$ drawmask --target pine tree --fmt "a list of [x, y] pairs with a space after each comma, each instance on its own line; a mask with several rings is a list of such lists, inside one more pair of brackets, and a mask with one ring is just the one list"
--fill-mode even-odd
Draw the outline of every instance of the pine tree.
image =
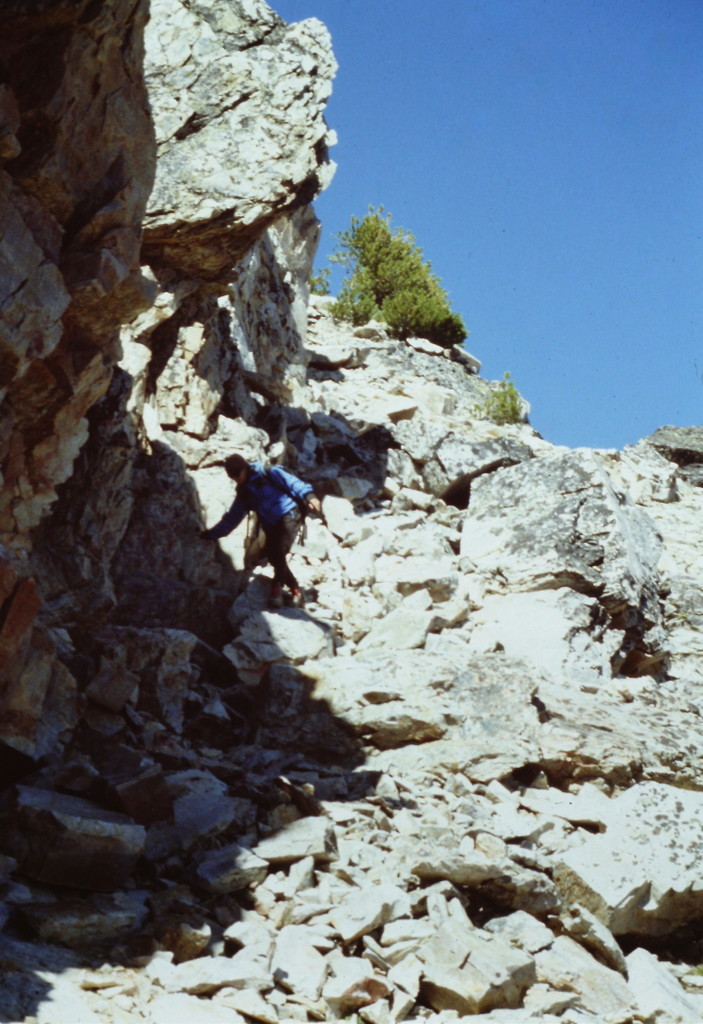
[[464, 341], [468, 333], [460, 316], [451, 311], [447, 295], [411, 234], [401, 228], [391, 229], [391, 215], [384, 215], [382, 207], [376, 210], [371, 208], [364, 219], [352, 217], [350, 228], [338, 235], [339, 244], [330, 260], [346, 267], [347, 271], [336, 302], [330, 309], [335, 317], [358, 325], [376, 318], [386, 323], [391, 333], [401, 339], [418, 335], [447, 348]]

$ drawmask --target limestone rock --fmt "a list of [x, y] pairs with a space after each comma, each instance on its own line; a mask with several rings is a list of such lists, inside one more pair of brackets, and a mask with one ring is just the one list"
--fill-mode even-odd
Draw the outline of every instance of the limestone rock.
[[660, 428], [651, 435], [645, 439], [646, 443], [662, 454], [666, 458], [682, 467], [688, 467], [703, 463], [703, 430], [699, 427], [678, 427], [666, 426]]
[[158, 142], [157, 176], [146, 219], [145, 247], [148, 260], [166, 263], [185, 276], [214, 279], [229, 270], [278, 216], [308, 200], [330, 179], [332, 170], [327, 157], [328, 130], [321, 115], [336, 67], [325, 27], [313, 18], [288, 27], [261, 1], [253, 7], [244, 3], [173, 10], [165, 4], [153, 6], [146, 36], [147, 80]]
[[330, 921], [338, 932], [345, 943], [352, 941], [399, 917], [405, 916], [409, 910], [409, 902], [408, 895], [396, 885], [391, 884], [369, 885], [352, 891], [347, 899], [331, 912]]
[[[641, 510], [617, 498], [602, 460], [595, 454], [568, 453], [535, 460], [482, 478], [474, 486], [471, 506], [462, 535], [462, 551], [484, 570], [501, 571], [516, 590], [534, 590], [567, 586], [598, 598], [611, 615], [628, 608], [640, 610], [648, 605], [651, 622], [658, 620], [653, 601], [656, 590], [655, 570], [662, 543], [653, 524]], [[638, 642], [642, 643], [647, 626], [643, 621]]]
[[249, 953], [245, 948], [232, 957], [218, 956], [204, 957], [182, 963], [178, 965], [167, 983], [167, 989], [173, 992], [184, 992], [192, 995], [211, 994], [225, 987], [263, 991], [272, 987], [273, 981], [267, 959]]
[[117, 888], [129, 876], [144, 848], [146, 836], [145, 829], [126, 816], [105, 810], [84, 799], [25, 786], [19, 786], [5, 795], [2, 816], [4, 820], [2, 839], [4, 851], [17, 858], [21, 871], [43, 883], [107, 891]]
[[519, 1006], [524, 991], [535, 980], [535, 966], [532, 958], [497, 939], [468, 932], [461, 946], [450, 946], [449, 956], [440, 957], [437, 943], [434, 953], [424, 966], [422, 986], [431, 1006], [436, 1010], [453, 1009], [465, 1014], [479, 1014], [495, 1008]]
[[322, 817], [307, 817], [293, 822], [280, 832], [258, 843], [253, 851], [257, 856], [270, 863], [286, 863], [312, 856], [316, 862], [324, 863], [336, 859], [337, 851], [336, 836], [332, 823]]
[[[0, 531], [15, 543], [40, 521], [56, 497], [55, 487], [67, 479], [87, 432], [84, 415], [106, 390], [110, 377], [103, 353], [114, 356], [118, 324], [148, 304], [147, 289], [138, 270], [141, 221], [154, 172], [153, 132], [147, 109], [142, 62], [147, 5], [118, 2], [107, 11], [80, 4], [59, 4], [27, 17], [18, 32], [19, 15], [15, 8], [0, 13], [3, 62], [13, 69], [6, 80], [3, 107], [12, 135], [4, 138], [19, 151], [0, 184], [2, 235], [0, 306], [4, 311], [2, 421], [14, 436], [11, 455], [4, 441], [1, 452], [5, 482], [0, 510]], [[47, 88], [38, 92], [24, 88], [23, 69], [40, 64], [45, 72]], [[52, 132], [32, 130], [38, 123], [52, 125]], [[72, 352], [80, 337], [80, 355]]]
[[570, 902], [580, 902], [616, 935], [631, 933], [665, 936], [674, 927], [699, 915], [699, 895], [694, 868], [700, 855], [698, 826], [702, 798], [699, 794], [652, 782], [635, 785], [615, 799], [614, 815], [605, 834], [589, 837], [585, 842], [565, 852], [556, 868], [555, 881]]
[[243, 626], [237, 640], [225, 649], [226, 656], [238, 667], [251, 667], [257, 664], [266, 665], [280, 661], [295, 665], [327, 653], [330, 648], [330, 634], [328, 629], [314, 621], [303, 609], [285, 608], [277, 612], [263, 611], [249, 617]]
[[232, 1008], [215, 1004], [210, 1000], [206, 1000], [184, 993], [159, 993], [150, 1003], [147, 1011], [149, 1015], [147, 1018], [148, 1024], [171, 1024], [178, 1020], [186, 1020], [193, 1024], [243, 1024], [245, 1018]]
[[57, 943], [76, 949], [87, 951], [116, 944], [118, 940], [135, 932], [145, 921], [148, 913], [143, 901], [129, 894], [117, 894], [111, 897], [94, 897], [89, 900], [77, 898], [43, 902], [38, 900], [22, 904], [19, 910], [21, 919], [42, 942], [50, 944]]
[[559, 936], [551, 947], [536, 954], [537, 981], [545, 982], [558, 990], [575, 992], [578, 996], [578, 1005], [596, 1015], [598, 1019], [606, 1021], [624, 1022], [638, 1012], [634, 994], [620, 974], [602, 965], [578, 944], [568, 937]]
[[196, 878], [205, 888], [212, 892], [221, 893], [238, 891], [263, 880], [268, 872], [268, 862], [251, 851], [237, 844], [230, 845], [211, 851], [201, 859], [196, 868]]
[[685, 991], [674, 974], [651, 953], [642, 948], [637, 948], [626, 957], [628, 983], [635, 993], [640, 1013], [647, 1018], [659, 1021], [671, 1021], [680, 1024], [694, 1024], [700, 1019], [703, 1008], [703, 996]]
[[368, 960], [357, 957], [340, 957], [333, 958], [332, 965], [333, 976], [326, 983], [323, 992], [325, 1000], [336, 1018], [341, 1018], [364, 1007], [367, 1007], [391, 993], [387, 982], [374, 971]]
[[315, 947], [305, 926], [288, 925], [283, 927], [277, 936], [271, 964], [273, 975], [277, 982], [286, 989], [314, 1000], [319, 998], [327, 973], [328, 967], [324, 957]]

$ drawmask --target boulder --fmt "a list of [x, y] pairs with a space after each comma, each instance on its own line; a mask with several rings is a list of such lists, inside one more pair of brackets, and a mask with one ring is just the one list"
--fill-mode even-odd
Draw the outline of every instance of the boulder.
[[233, 1008], [227, 1006], [214, 1004], [211, 1000], [206, 1000], [184, 993], [157, 993], [147, 1008], [147, 1024], [174, 1024], [175, 1021], [186, 1020], [191, 1024], [243, 1024], [245, 1018]]
[[577, 1005], [595, 1015], [598, 1020], [615, 1022], [623, 1024], [634, 1017], [638, 1011], [635, 994], [620, 974], [603, 965], [571, 938], [560, 935], [549, 948], [538, 952], [535, 956], [537, 982], [547, 983], [554, 989], [564, 992], [574, 992], [578, 997]]
[[327, 976], [328, 966], [324, 957], [316, 948], [308, 929], [304, 926], [289, 925], [283, 927], [277, 935], [271, 964], [273, 975], [278, 984], [287, 990], [313, 1000], [318, 1000]]
[[480, 478], [473, 486], [471, 506], [463, 528], [461, 551], [484, 571], [500, 571], [514, 590], [555, 589], [566, 586], [597, 598], [613, 614], [625, 608], [646, 609], [655, 622], [656, 568], [662, 541], [649, 517], [614, 490], [604, 458], [596, 453], [579, 450], [532, 460]]
[[368, 1007], [390, 994], [390, 987], [386, 980], [375, 971], [367, 959], [359, 957], [338, 956], [331, 958], [332, 974], [324, 986], [323, 993], [325, 1001], [336, 1018], [342, 1018], [365, 1007]]
[[196, 880], [210, 892], [220, 893], [235, 892], [249, 887], [263, 881], [269, 871], [268, 862], [248, 849], [235, 843], [208, 852], [199, 859], [195, 871]]
[[18, 786], [4, 794], [2, 809], [3, 828], [1, 841], [4, 851], [17, 859], [20, 871], [43, 883], [106, 891], [114, 890], [129, 877], [145, 847], [146, 830], [127, 816], [106, 810], [82, 798], [25, 786]]
[[326, 863], [337, 858], [337, 845], [335, 831], [331, 822], [321, 817], [308, 817], [296, 820], [277, 833], [261, 841], [254, 847], [253, 852], [256, 856], [271, 864], [291, 863], [312, 856], [317, 863]]
[[146, 34], [146, 78], [157, 138], [157, 174], [145, 223], [146, 260], [172, 266], [184, 277], [214, 279], [223, 277], [263, 233], [267, 226], [286, 212], [309, 201], [330, 180], [334, 169], [327, 156], [327, 144], [332, 142], [322, 115], [336, 68], [327, 30], [313, 18], [288, 26], [261, 0], [255, 3], [218, 4], [172, 11], [167, 4], [153, 6]]
[[90, 899], [62, 898], [50, 901], [34, 900], [21, 904], [19, 908], [19, 917], [43, 943], [64, 945], [70, 948], [87, 951], [102, 947], [111, 946], [135, 933], [144, 923], [148, 915], [143, 894], [140, 899], [136, 894], [119, 893], [112, 896], [94, 897]]
[[397, 918], [407, 915], [410, 908], [409, 898], [407, 893], [394, 884], [388, 883], [376, 885], [365, 885], [352, 891], [346, 900], [333, 910], [329, 916], [331, 923], [340, 935], [343, 943], [349, 943]]
[[171, 992], [182, 992], [194, 995], [210, 995], [225, 987], [263, 991], [273, 987], [273, 979], [267, 958], [243, 949], [231, 957], [219, 955], [199, 958], [178, 964], [167, 981], [167, 990]]
[[703, 430], [700, 426], [682, 427], [665, 426], [660, 428], [643, 440], [667, 459], [682, 467], [703, 464]]
[[636, 994], [636, 999], [640, 1014], [646, 1019], [679, 1024], [697, 1024], [703, 1014], [703, 994], [692, 993], [685, 990], [673, 972], [652, 953], [642, 948], [636, 948], [626, 957], [627, 976], [630, 987]]
[[703, 894], [697, 880], [697, 864], [701, 855], [699, 822], [703, 807], [703, 795], [654, 782], [645, 782], [632, 787], [613, 800], [613, 815], [606, 831], [599, 835], [589, 835], [579, 844], [564, 852], [555, 867], [554, 880], [567, 903], [581, 903], [616, 935], [634, 934], [658, 936], [667, 935], [700, 916]]

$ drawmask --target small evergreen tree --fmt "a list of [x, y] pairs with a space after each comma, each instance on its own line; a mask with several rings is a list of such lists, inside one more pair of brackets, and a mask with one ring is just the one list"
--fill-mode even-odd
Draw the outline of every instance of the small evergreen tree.
[[384, 215], [383, 209], [371, 209], [364, 219], [352, 217], [350, 229], [338, 235], [339, 245], [329, 260], [344, 266], [347, 270], [336, 303], [330, 308], [335, 317], [359, 325], [371, 319], [383, 320], [393, 334], [402, 339], [415, 335], [423, 337], [445, 347], [450, 347], [463, 341], [468, 333], [460, 316], [451, 311], [446, 293], [410, 233], [399, 228], [391, 229], [391, 215]]
[[522, 401], [520, 395], [511, 378], [510, 372], [506, 372], [496, 388], [491, 392], [475, 410], [480, 417], [490, 420], [498, 425], [513, 424], [524, 422], [524, 413]]

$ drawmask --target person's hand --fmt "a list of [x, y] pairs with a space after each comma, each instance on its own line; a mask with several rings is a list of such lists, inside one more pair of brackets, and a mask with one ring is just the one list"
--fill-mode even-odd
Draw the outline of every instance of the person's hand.
[[321, 503], [319, 497], [312, 495], [307, 498], [307, 503], [308, 507], [318, 514], [321, 514]]

